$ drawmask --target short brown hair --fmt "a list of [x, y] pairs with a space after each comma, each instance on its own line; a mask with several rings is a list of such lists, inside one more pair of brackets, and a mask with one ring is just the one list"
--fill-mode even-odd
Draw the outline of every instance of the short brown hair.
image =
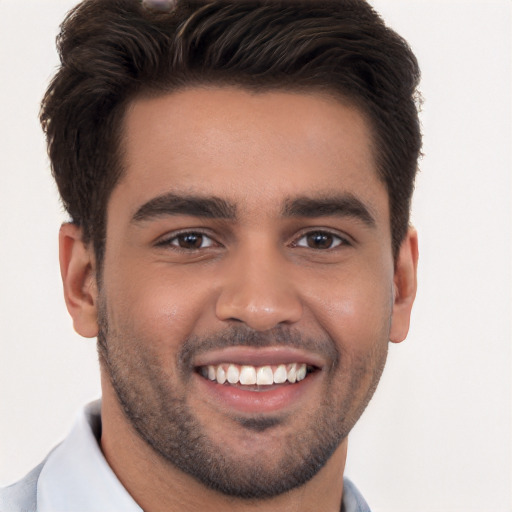
[[69, 13], [62, 25], [58, 45], [62, 65], [52, 81], [42, 102], [41, 121], [46, 133], [52, 168], [63, 202], [73, 222], [82, 227], [84, 242], [93, 241], [97, 260], [101, 262], [104, 250], [107, 202], [123, 170], [120, 151], [122, 121], [127, 104], [139, 95], [164, 93], [195, 84], [229, 84], [260, 90], [283, 89], [318, 89], [339, 95], [359, 108], [370, 121], [379, 176], [385, 182], [389, 197], [393, 251], [395, 256], [408, 228], [410, 204], [421, 146], [421, 138], [417, 107], [417, 87], [420, 73], [416, 58], [405, 41], [385, 25], [376, 12], [363, 0], [302, 0], [216, 1], [176, 0], [167, 12], [145, 7], [140, 0], [85, 0]]

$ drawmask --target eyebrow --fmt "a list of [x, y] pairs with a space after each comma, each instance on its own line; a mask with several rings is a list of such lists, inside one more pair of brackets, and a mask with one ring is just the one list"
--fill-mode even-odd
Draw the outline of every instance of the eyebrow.
[[235, 219], [236, 214], [236, 207], [232, 204], [220, 198], [214, 197], [205, 197], [190, 195], [179, 195], [172, 193], [168, 193], [154, 198], [140, 206], [133, 216], [131, 221], [136, 222], [147, 221], [161, 216], [184, 215], [207, 218]]
[[370, 207], [366, 205], [359, 199], [350, 193], [337, 196], [332, 196], [316, 198], [302, 197], [286, 201], [283, 211], [284, 217], [304, 217], [308, 218], [334, 216], [343, 217], [352, 217], [360, 220], [369, 227], [375, 227], [376, 223], [374, 214], [372, 215]]

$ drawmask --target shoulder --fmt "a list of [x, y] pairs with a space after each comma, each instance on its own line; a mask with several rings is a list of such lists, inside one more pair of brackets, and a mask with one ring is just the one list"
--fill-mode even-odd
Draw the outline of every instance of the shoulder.
[[36, 467], [21, 480], [9, 486], [0, 489], [0, 512], [37, 512], [37, 481], [46, 461], [44, 461]]

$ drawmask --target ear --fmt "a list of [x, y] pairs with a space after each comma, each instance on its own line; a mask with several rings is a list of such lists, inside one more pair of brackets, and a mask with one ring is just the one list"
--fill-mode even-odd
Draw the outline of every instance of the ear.
[[399, 343], [405, 339], [409, 330], [410, 318], [413, 303], [416, 295], [417, 285], [418, 241], [417, 232], [411, 227], [400, 247], [394, 273], [394, 298], [392, 319], [390, 333], [390, 342]]
[[82, 231], [77, 225], [66, 223], [61, 226], [59, 234], [59, 259], [65, 299], [68, 311], [72, 318], [75, 331], [85, 337], [96, 337], [98, 332], [97, 315], [97, 308], [98, 292], [96, 280], [94, 253], [92, 247], [83, 243], [82, 238]]

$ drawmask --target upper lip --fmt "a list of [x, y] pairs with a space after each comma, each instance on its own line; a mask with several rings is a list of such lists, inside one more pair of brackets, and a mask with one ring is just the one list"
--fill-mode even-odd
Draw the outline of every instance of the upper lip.
[[302, 363], [321, 369], [327, 364], [327, 361], [319, 355], [312, 352], [294, 348], [277, 346], [271, 347], [257, 348], [242, 346], [237, 346], [214, 350], [198, 355], [193, 361], [194, 367], [197, 367], [227, 363], [242, 365], [261, 366], [274, 365], [290, 363]]

